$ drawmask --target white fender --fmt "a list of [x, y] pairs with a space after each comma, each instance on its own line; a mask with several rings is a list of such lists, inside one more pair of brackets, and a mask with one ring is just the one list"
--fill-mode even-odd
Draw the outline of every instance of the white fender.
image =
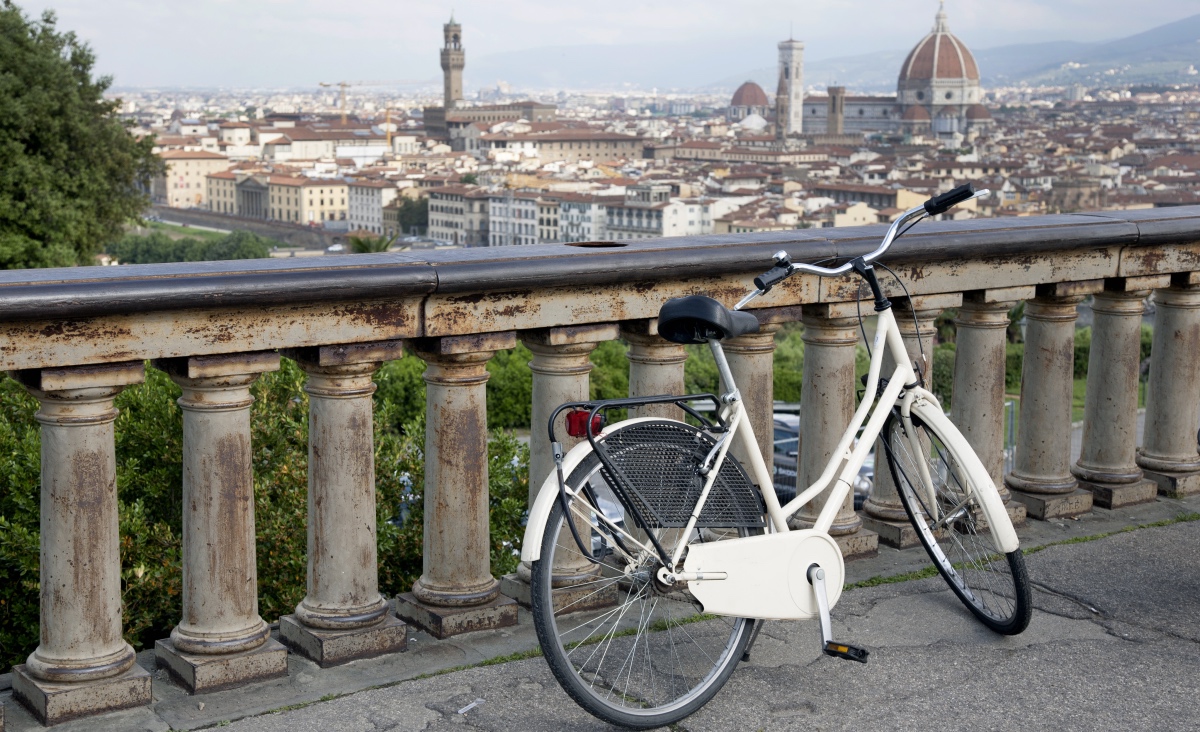
[[940, 405], [929, 400], [917, 399], [910, 410], [925, 423], [935, 428], [958, 454], [980, 501], [980, 506], [990, 527], [990, 532], [997, 551], [1004, 553], [1015, 551], [1019, 546], [1019, 540], [999, 494], [988, 472], [959, 430], [944, 413]]
[[[521, 562], [528, 563], [540, 559], [544, 528], [559, 491], [557, 472], [553, 470], [543, 483], [529, 512], [525, 534], [522, 545]], [[572, 448], [563, 458], [563, 475], [567, 478], [592, 450], [591, 443], [585, 440]], [[610, 425], [603, 430], [597, 439], [601, 439], [615, 429], [646, 421], [679, 421], [660, 418], [650, 418], [645, 417], [625, 420]]]

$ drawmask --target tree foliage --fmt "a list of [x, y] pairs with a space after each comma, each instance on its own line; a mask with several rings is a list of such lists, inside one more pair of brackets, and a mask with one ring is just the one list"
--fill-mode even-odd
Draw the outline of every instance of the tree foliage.
[[152, 138], [135, 139], [115, 114], [119, 103], [103, 97], [112, 80], [108, 77], [92, 78], [94, 55], [74, 34], [57, 32], [55, 14], [46, 11], [38, 21], [29, 18], [9, 0], [0, 0], [0, 269], [86, 264], [101, 247], [120, 238], [125, 224], [140, 215], [149, 200], [145, 192], [151, 178], [163, 169], [161, 162], [152, 153]]
[[398, 218], [400, 227], [403, 232], [410, 234], [416, 234], [426, 231], [428, 226], [428, 210], [429, 202], [428, 198], [412, 199], [400, 196]]
[[[393, 235], [389, 236], [349, 236], [348, 240], [352, 253], [372, 253], [387, 252], [399, 235]], [[406, 248], [406, 245], [400, 248]]]
[[161, 232], [152, 232], [146, 235], [127, 235], [120, 240], [107, 246], [105, 250], [122, 264], [134, 264], [230, 260], [268, 257], [272, 246], [277, 246], [279, 242], [245, 231], [235, 231], [219, 239], [207, 241], [193, 238], [173, 239]]

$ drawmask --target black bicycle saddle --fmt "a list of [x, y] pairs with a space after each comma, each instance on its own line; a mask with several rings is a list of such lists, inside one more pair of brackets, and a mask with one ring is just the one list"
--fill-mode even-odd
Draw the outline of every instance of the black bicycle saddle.
[[683, 344], [696, 344], [705, 343], [710, 339], [720, 339], [731, 338], [759, 331], [759, 323], [756, 317], [750, 313], [731, 310], [712, 298], [700, 294], [668, 300], [661, 308], [658, 319], [658, 331], [660, 336], [672, 342]]

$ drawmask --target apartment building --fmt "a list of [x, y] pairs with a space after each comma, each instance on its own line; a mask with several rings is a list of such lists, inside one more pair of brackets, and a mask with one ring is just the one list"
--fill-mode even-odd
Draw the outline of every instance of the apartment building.
[[574, 163], [583, 160], [614, 161], [624, 159], [640, 159], [645, 145], [644, 137], [591, 129], [562, 128], [543, 132], [532, 131], [525, 133], [491, 133], [482, 135], [481, 145], [493, 159], [500, 160], [505, 159], [536, 158], [543, 164], [562, 161]]
[[493, 194], [488, 198], [489, 234], [488, 245], [493, 246], [530, 245], [538, 243], [539, 235], [538, 217], [539, 211], [539, 194], [535, 192], [508, 192]]
[[458, 185], [447, 185], [429, 189], [428, 236], [435, 240], [465, 246], [486, 246], [490, 243], [489, 234], [489, 193], [477, 187]]
[[399, 190], [395, 182], [384, 180], [357, 180], [349, 182], [347, 186], [348, 214], [349, 230], [364, 230], [379, 234], [385, 234], [384, 209], [398, 197]]
[[596, 241], [604, 238], [606, 211], [606, 203], [622, 201], [620, 197], [604, 197], [588, 194], [565, 193], [559, 195], [559, 242], [572, 242]]
[[238, 215], [237, 200], [237, 175], [231, 170], [210, 173], [206, 178], [206, 196], [209, 210], [228, 215]]
[[227, 157], [218, 153], [204, 151], [162, 150], [158, 154], [167, 167], [163, 175], [155, 177], [151, 183], [151, 196], [155, 202], [178, 208], [207, 207], [207, 176], [213, 173], [226, 170], [231, 166]]
[[716, 198], [670, 198], [671, 186], [663, 184], [628, 185], [624, 200], [607, 204], [605, 208], [605, 234], [607, 239], [620, 240], [699, 235], [713, 233], [715, 220], [727, 215], [753, 200], [755, 196], [735, 196]]
[[325, 179], [272, 175], [268, 179], [269, 218], [277, 220], [310, 225], [323, 225], [329, 222], [347, 221], [348, 211], [348, 182], [342, 179]]
[[555, 243], [561, 241], [560, 234], [560, 201], [558, 197], [542, 195], [537, 201], [538, 243]]

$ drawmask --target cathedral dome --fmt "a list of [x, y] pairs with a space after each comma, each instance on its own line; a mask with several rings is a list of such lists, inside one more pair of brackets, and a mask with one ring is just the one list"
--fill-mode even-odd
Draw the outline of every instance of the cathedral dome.
[[992, 117], [988, 109], [982, 105], [978, 104], [974, 104], [967, 109], [966, 116], [967, 120], [990, 120]]
[[962, 41], [949, 32], [944, 7], [937, 14], [933, 30], [918, 42], [908, 55], [900, 71], [899, 82], [902, 86], [909, 82], [940, 80], [964, 80], [978, 83], [980, 77], [977, 65], [973, 56]]
[[746, 81], [735, 91], [730, 104], [731, 107], [765, 107], [769, 106], [769, 100], [764, 90], [756, 83], [752, 81]]

